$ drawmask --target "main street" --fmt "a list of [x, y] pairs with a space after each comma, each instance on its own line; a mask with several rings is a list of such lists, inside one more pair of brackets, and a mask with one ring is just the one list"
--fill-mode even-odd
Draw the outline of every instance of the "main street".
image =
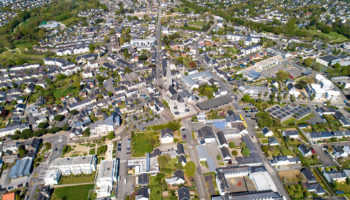
[[40, 165], [34, 169], [30, 177], [30, 179], [28, 187], [28, 191], [26, 197], [28, 199], [35, 199], [34, 196], [36, 196], [38, 192], [39, 187], [44, 184], [44, 177], [46, 173], [49, 168], [49, 163], [53, 160], [60, 157], [62, 152], [63, 147], [67, 144], [68, 140], [68, 133], [62, 133], [64, 134], [47, 135], [44, 137], [42, 137], [43, 141], [43, 143], [47, 142], [51, 143], [52, 146], [51, 151], [48, 157], [45, 162], [40, 163]]
[[187, 145], [189, 154], [191, 159], [195, 164], [197, 166], [195, 176], [195, 181], [198, 195], [201, 200], [204, 199], [209, 199], [209, 195], [208, 195], [203, 174], [201, 170], [201, 166], [196, 148], [196, 143], [195, 138], [192, 137], [192, 130], [191, 119], [186, 119], [181, 121], [183, 122], [185, 129], [184, 133], [185, 131]]
[[[267, 170], [271, 176], [280, 194], [284, 196], [288, 199], [290, 199], [288, 193], [284, 187], [282, 182], [279, 177], [275, 169], [271, 165], [263, 153], [259, 143], [258, 143], [255, 131], [255, 126], [254, 122], [250, 121], [246, 121], [248, 126], [248, 130], [250, 138], [248, 139], [252, 140], [253, 144], [260, 159]], [[210, 73], [219, 81], [221, 87], [225, 88], [228, 92], [234, 99], [235, 100], [239, 101], [242, 97], [241, 93], [235, 94], [232, 92], [233, 88], [232, 85], [224, 81], [214, 73]], [[197, 58], [204, 68], [210, 72], [212, 71], [212, 67], [208, 66], [206, 62], [204, 62], [199, 52], [197, 42], [195, 46], [197, 50]], [[243, 113], [243, 109], [240, 104], [236, 103], [233, 104], [233, 105], [237, 114], [239, 114]], [[215, 25], [215, 22], [214, 25], [200, 38], [204, 38], [211, 30]]]
[[[284, 196], [288, 199], [290, 199], [290, 197], [288, 193], [284, 187], [282, 182], [275, 168], [272, 167], [269, 161], [265, 156], [262, 150], [258, 141], [258, 138], [255, 132], [255, 122], [248, 119], [244, 118], [245, 122], [246, 122], [248, 127], [247, 127], [249, 135], [249, 140], [251, 140], [255, 148], [255, 153], [257, 153], [258, 154], [260, 159], [264, 166], [271, 176], [276, 186], [279, 193]], [[236, 109], [236, 114], [241, 115], [243, 113], [243, 109], [241, 105], [235, 102], [234, 106]]]

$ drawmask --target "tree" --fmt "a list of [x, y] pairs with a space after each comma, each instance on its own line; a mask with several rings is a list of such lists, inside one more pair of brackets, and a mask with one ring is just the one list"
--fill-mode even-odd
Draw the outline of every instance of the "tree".
[[194, 162], [193, 161], [189, 161], [184, 168], [184, 173], [189, 177], [193, 177], [195, 174], [196, 170], [196, 166]]
[[233, 156], [237, 156], [238, 154], [239, 153], [235, 150], [234, 150], [231, 152]]
[[171, 159], [169, 155], [167, 154], [165, 155], [159, 156], [158, 158], [158, 162], [161, 169], [163, 169], [169, 167], [169, 162]]
[[72, 110], [71, 109], [70, 114], [75, 115], [79, 113], [77, 110]]
[[250, 150], [248, 148], [244, 148], [244, 150], [243, 148], [241, 152], [243, 156], [248, 157], [250, 154]]
[[292, 35], [294, 34], [295, 30], [295, 28], [296, 18], [292, 17], [294, 18], [289, 19], [286, 25], [286, 28], [287, 34]]
[[71, 146], [69, 145], [65, 145], [62, 149], [62, 153], [63, 155], [73, 150]]
[[290, 95], [290, 98], [291, 102], [295, 102], [296, 100], [296, 99], [294, 95]]
[[242, 97], [242, 101], [247, 102], [249, 102], [251, 98], [250, 95], [247, 94]]
[[27, 150], [26, 150], [24, 145], [23, 144], [19, 146], [18, 149], [18, 153], [20, 158], [22, 158], [27, 152]]
[[276, 76], [278, 80], [284, 80], [289, 78], [290, 74], [287, 72], [283, 70], [281, 70], [277, 72]]
[[58, 121], [62, 121], [64, 119], [64, 115], [56, 115], [54, 118], [54, 120]]
[[230, 148], [235, 148], [235, 146], [234, 142], [230, 142], [229, 145]]
[[41, 122], [40, 124], [39, 122], [38, 128], [43, 129], [47, 128], [49, 125], [47, 122]]
[[90, 136], [90, 128], [86, 128], [83, 132], [83, 136], [87, 137]]
[[69, 131], [70, 129], [70, 128], [66, 123], [62, 128], [63, 131]]
[[303, 64], [306, 66], [311, 67], [313, 62], [314, 61], [310, 58], [306, 58], [305, 60], [304, 58]]
[[90, 53], [94, 52], [95, 48], [94, 44], [90, 43], [89, 45], [89, 49]]
[[273, 126], [273, 120], [269, 114], [265, 112], [259, 112], [256, 114], [257, 120], [258, 118], [258, 123], [259, 127], [269, 127]]
[[20, 137], [20, 139], [27, 139], [33, 137], [33, 131], [30, 129], [24, 129], [21, 134]]
[[97, 151], [97, 155], [99, 155], [105, 153], [107, 150], [107, 145], [103, 145], [103, 146], [98, 147]]
[[313, 94], [310, 96], [310, 100], [313, 101], [315, 98], [315, 94]]
[[48, 150], [52, 148], [52, 144], [50, 142], [46, 142], [44, 143], [45, 149], [49, 149]]
[[107, 136], [108, 140], [112, 140], [114, 137], [114, 132], [109, 132]]
[[271, 93], [270, 98], [269, 104], [274, 104], [275, 97], [275, 93]]
[[18, 140], [20, 137], [20, 135], [14, 134], [15, 135], [11, 135], [10, 138], [13, 140]]
[[300, 82], [299, 80], [295, 86], [297, 89], [302, 89], [306, 88], [307, 82], [304, 80], [300, 80]]
[[40, 129], [36, 131], [32, 134], [36, 137], [39, 137], [46, 134], [47, 132], [47, 130], [45, 129]]
[[281, 93], [279, 93], [277, 98], [280, 103], [282, 101], [282, 97]]
[[143, 53], [143, 54], [140, 55], [139, 58], [140, 61], [144, 61], [148, 59], [147, 55]]
[[53, 127], [47, 131], [52, 134], [53, 134], [58, 132], [62, 129], [59, 127]]

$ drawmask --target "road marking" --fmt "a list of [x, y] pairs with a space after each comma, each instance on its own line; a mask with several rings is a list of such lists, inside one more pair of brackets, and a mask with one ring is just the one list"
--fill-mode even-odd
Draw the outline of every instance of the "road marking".
[[242, 116], [241, 114], [240, 116], [241, 120], [242, 120], [244, 125], [245, 125], [246, 129], [248, 127], [243, 117]]

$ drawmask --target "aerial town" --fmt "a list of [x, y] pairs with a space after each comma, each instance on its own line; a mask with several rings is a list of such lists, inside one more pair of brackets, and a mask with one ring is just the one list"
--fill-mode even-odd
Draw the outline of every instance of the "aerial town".
[[0, 111], [0, 200], [152, 200], [270, 200], [317, 199], [350, 200], [350, 2], [345, 0], [295, 0], [291, 1], [233, 0], [214, 1], [185, 0], [0, 0]]

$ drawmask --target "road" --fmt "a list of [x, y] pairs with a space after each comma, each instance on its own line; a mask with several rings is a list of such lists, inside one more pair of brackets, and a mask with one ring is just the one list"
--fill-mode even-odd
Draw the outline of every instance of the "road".
[[203, 174], [201, 170], [201, 166], [196, 148], [196, 142], [192, 136], [192, 130], [191, 119], [186, 119], [181, 121], [184, 123], [185, 128], [186, 140], [190, 157], [197, 167], [197, 169], [195, 175], [195, 181], [198, 195], [201, 200], [205, 199], [209, 199], [208, 191], [207, 191]]
[[305, 137], [310, 146], [313, 148], [318, 156], [319, 159], [324, 167], [331, 166], [339, 166], [339, 164], [338, 163], [333, 161], [333, 160], [330, 156], [330, 155], [325, 153], [322, 149], [322, 144], [314, 144], [314, 143], [311, 139], [303, 130], [304, 129], [298, 128]]
[[158, 85], [159, 86], [164, 84], [162, 79], [162, 75], [161, 57], [161, 20], [162, 10], [159, 1], [159, 5], [157, 9], [157, 14], [158, 20], [157, 18], [156, 36], [156, 51], [157, 55], [156, 64], [156, 85]]
[[[254, 146], [256, 150], [255, 151], [259, 156], [265, 167], [271, 176], [280, 194], [284, 196], [288, 199], [290, 199], [288, 193], [285, 189], [282, 182], [279, 177], [275, 169], [271, 166], [269, 161], [266, 158], [261, 149], [260, 145], [257, 140], [256, 137], [257, 139], [255, 132], [255, 126], [254, 122], [250, 121], [246, 121], [248, 124], [248, 130], [250, 138], [254, 138], [254, 140], [252, 140]], [[212, 73], [212, 74], [219, 82], [221, 87], [222, 87], [228, 91], [235, 100], [238, 100], [242, 98], [242, 96], [240, 93], [236, 94], [233, 94], [232, 91], [233, 88], [232, 85], [222, 80], [216, 74]], [[195, 47], [197, 51], [197, 58], [204, 68], [210, 72], [212, 71], [212, 67], [208, 66], [203, 60], [199, 53], [198, 46], [199, 45], [195, 45]], [[243, 113], [243, 108], [237, 103], [233, 103], [235, 108], [236, 108], [238, 113], [237, 114]], [[216, 23], [215, 21], [214, 24], [199, 40], [203, 39], [211, 30], [215, 25]], [[202, 183], [205, 181], [201, 181]]]
[[52, 149], [50, 154], [46, 160], [46, 162], [42, 162], [38, 167], [34, 168], [34, 169], [30, 177], [30, 178], [26, 199], [34, 199], [34, 196], [37, 195], [39, 187], [44, 184], [44, 178], [46, 173], [49, 168], [49, 163], [53, 160], [60, 157], [62, 152], [62, 148], [66, 145], [68, 141], [68, 137], [67, 134], [69, 133], [63, 133], [65, 134], [46, 135], [46, 137], [41, 137], [43, 138], [43, 142], [50, 142], [52, 145]]
[[[275, 168], [272, 167], [269, 161], [265, 156], [261, 148], [257, 138], [258, 138], [255, 132], [255, 122], [248, 119], [243, 119], [246, 121], [248, 128], [247, 128], [249, 135], [244, 137], [250, 137], [246, 139], [249, 140], [253, 143], [254, 147], [254, 152], [258, 154], [260, 159], [268, 172], [271, 176], [276, 186], [279, 193], [287, 199], [291, 199], [288, 193], [284, 187], [282, 182]], [[241, 113], [243, 117], [243, 110], [241, 106], [237, 103], [233, 106], [239, 110], [235, 110], [239, 116]]]
[[120, 153], [117, 148], [117, 158], [121, 159], [120, 160], [119, 171], [119, 178], [118, 185], [116, 189], [117, 193], [117, 199], [126, 199], [124, 198], [128, 195], [126, 189], [126, 185], [124, 181], [127, 177], [127, 162], [128, 156], [126, 146], [127, 148], [127, 137], [123, 136], [121, 140], [122, 146]]

